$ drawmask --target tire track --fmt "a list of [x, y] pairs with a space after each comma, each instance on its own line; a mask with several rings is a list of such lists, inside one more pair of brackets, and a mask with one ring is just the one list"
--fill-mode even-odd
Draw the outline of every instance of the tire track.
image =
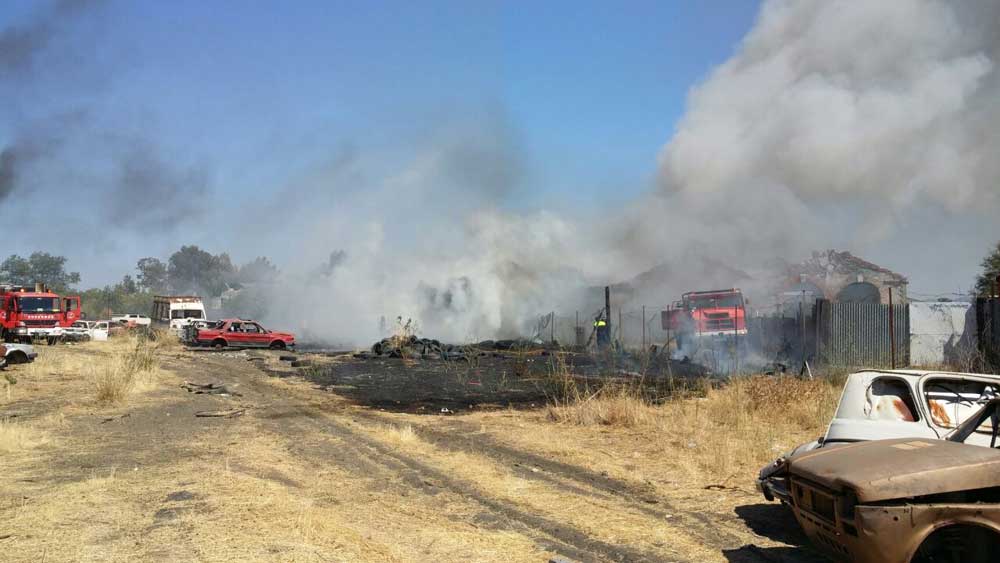
[[[324, 432], [338, 439], [338, 443], [322, 450], [325, 455], [336, 449], [341, 450], [334, 458], [347, 469], [356, 471], [357, 459], [366, 460], [365, 464], [375, 464], [394, 475], [402, 477], [409, 487], [425, 494], [435, 495], [434, 488], [444, 489], [474, 502], [503, 519], [518, 523], [526, 529], [547, 536], [546, 549], [554, 549], [565, 556], [584, 561], [608, 560], [622, 563], [667, 561], [661, 556], [627, 546], [615, 545], [593, 538], [568, 524], [530, 513], [501, 500], [483, 494], [474, 483], [453, 477], [412, 457], [394, 450], [382, 443], [348, 427], [324, 412], [322, 419], [310, 418], [296, 424], [304, 435], [313, 432]], [[288, 434], [288, 423], [283, 426], [271, 427], [280, 434]], [[671, 550], [669, 561], [685, 561], [685, 559]], [[315, 456], [316, 452], [313, 448], [301, 448], [300, 453]]]
[[[452, 422], [451, 426], [465, 427], [461, 430], [452, 432], [421, 426], [419, 432], [423, 438], [430, 438], [432, 444], [445, 450], [461, 452], [487, 457], [503, 465], [524, 468], [516, 471], [519, 476], [530, 480], [541, 481], [573, 493], [604, 499], [625, 499], [633, 509], [658, 519], [679, 522], [697, 539], [705, 545], [722, 550], [740, 547], [747, 543], [731, 532], [720, 528], [723, 524], [700, 512], [681, 509], [661, 499], [635, 492], [633, 484], [571, 464], [560, 462], [502, 444], [463, 423]], [[375, 414], [361, 412], [351, 414], [356, 418], [361, 418], [374, 422], [385, 423], [386, 419]], [[666, 509], [651, 507], [652, 501]], [[531, 466], [539, 468], [540, 472], [530, 471]]]

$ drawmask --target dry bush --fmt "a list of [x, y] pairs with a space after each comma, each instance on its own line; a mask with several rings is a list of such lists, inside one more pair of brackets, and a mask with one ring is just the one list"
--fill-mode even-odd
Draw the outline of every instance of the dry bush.
[[91, 375], [97, 401], [101, 403], [113, 404], [124, 402], [135, 386], [135, 372], [127, 367], [128, 362], [122, 357], [114, 357], [101, 364], [92, 368]]
[[412, 444], [419, 441], [419, 437], [412, 425], [408, 424], [404, 425], [396, 425], [388, 424], [380, 427], [379, 432], [386, 441], [397, 446], [402, 445]]
[[713, 389], [702, 399], [672, 401], [663, 408], [660, 427], [663, 434], [690, 452], [684, 459], [693, 474], [708, 474], [725, 479], [732, 476], [749, 474], [798, 444], [817, 438], [823, 433], [835, 410], [842, 385], [840, 378], [805, 380], [789, 377], [748, 376], [734, 379], [720, 389]]
[[798, 444], [815, 439], [823, 433], [835, 410], [844, 379], [840, 374], [832, 377], [807, 380], [790, 377], [748, 376], [733, 378], [722, 386], [714, 387], [705, 381], [689, 383], [663, 404], [655, 404], [641, 380], [631, 383], [612, 383], [590, 390], [584, 389], [571, 377], [564, 361], [556, 356], [553, 370], [558, 390], [544, 413], [549, 421], [584, 426], [608, 426], [640, 429], [662, 443], [666, 455], [694, 478], [725, 481], [737, 475], [752, 475], [762, 466]]
[[632, 427], [648, 425], [655, 420], [656, 408], [648, 403], [636, 387], [628, 385], [607, 385], [588, 395], [580, 391], [573, 391], [566, 399], [556, 399], [546, 410], [547, 417], [552, 421], [586, 426], [597, 425]]
[[147, 339], [133, 337], [125, 341], [125, 346], [118, 346], [107, 360], [90, 368], [90, 375], [98, 402], [108, 404], [123, 403], [136, 387], [148, 383], [147, 379], [157, 368], [155, 352]]
[[46, 438], [44, 434], [34, 429], [23, 424], [12, 422], [6, 418], [0, 419], [0, 452], [11, 453], [36, 447], [46, 442]]

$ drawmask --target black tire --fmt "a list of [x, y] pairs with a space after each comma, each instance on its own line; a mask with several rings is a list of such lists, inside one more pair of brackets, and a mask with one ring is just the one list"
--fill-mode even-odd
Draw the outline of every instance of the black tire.
[[1000, 548], [1000, 535], [987, 528], [971, 525], [952, 525], [937, 530], [928, 536], [920, 546], [912, 559], [912, 563], [935, 563], [941, 561], [960, 561], [964, 563], [988, 563], [995, 560], [994, 556]]
[[20, 364], [27, 363], [29, 360], [27, 356], [24, 352], [18, 351], [14, 351], [6, 356], [7, 363], [12, 365], [15, 364]]
[[217, 339], [213, 342], [212, 346], [217, 350], [220, 350], [225, 348], [227, 345], [226, 341], [222, 339]]
[[269, 347], [273, 350], [283, 350], [287, 347], [286, 346], [284, 342], [279, 340], [275, 340], [277, 341], [272, 342]]

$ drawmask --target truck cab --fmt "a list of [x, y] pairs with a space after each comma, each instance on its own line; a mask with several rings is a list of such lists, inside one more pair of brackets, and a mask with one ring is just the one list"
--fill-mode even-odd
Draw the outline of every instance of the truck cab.
[[29, 291], [24, 288], [8, 287], [0, 288], [0, 322], [5, 340], [29, 341], [35, 338], [44, 338], [53, 341], [62, 336], [65, 330], [81, 318], [80, 300], [78, 296], [63, 297], [44, 288], [36, 288], [36, 291]]
[[187, 326], [197, 322], [206, 320], [206, 311], [202, 299], [197, 296], [154, 296], [153, 313], [151, 317], [156, 324], [167, 327], [173, 333], [182, 336]]

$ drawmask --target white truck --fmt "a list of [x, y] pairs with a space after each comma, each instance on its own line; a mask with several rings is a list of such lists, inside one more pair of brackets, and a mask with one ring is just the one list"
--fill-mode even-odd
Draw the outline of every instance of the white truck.
[[170, 331], [181, 337], [185, 327], [193, 323], [206, 320], [206, 312], [202, 299], [197, 296], [154, 296], [153, 311], [152, 315], [153, 322], [159, 325], [168, 327]]
[[121, 324], [125, 326], [148, 326], [151, 324], [151, 320], [148, 316], [132, 313], [127, 314], [119, 314], [111, 316], [111, 322]]

